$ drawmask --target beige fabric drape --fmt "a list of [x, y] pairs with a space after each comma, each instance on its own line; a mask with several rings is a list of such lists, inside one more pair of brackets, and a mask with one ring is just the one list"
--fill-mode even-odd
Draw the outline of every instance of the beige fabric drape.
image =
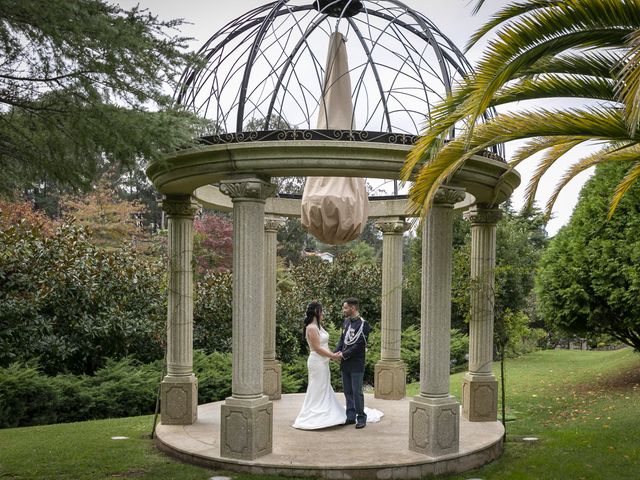
[[[316, 238], [324, 243], [336, 245], [343, 244], [358, 237], [363, 231], [368, 215], [368, 199], [364, 178], [330, 177], [308, 177], [303, 194], [301, 217], [303, 227]], [[318, 129], [350, 130], [353, 126], [353, 111], [351, 95], [351, 85], [344, 37], [341, 33], [336, 32], [331, 35], [324, 81], [324, 92], [321, 101], [317, 125]]]

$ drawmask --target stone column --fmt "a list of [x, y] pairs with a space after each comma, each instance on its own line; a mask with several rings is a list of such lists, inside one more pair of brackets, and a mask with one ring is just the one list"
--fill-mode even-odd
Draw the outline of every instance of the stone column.
[[281, 399], [281, 381], [282, 367], [280, 362], [276, 360], [276, 316], [277, 274], [277, 233], [279, 229], [285, 222], [285, 218], [275, 217], [267, 217], [264, 224], [265, 236], [265, 285], [264, 312], [265, 316], [264, 333], [264, 363], [263, 380], [264, 394], [268, 396], [270, 400]]
[[399, 218], [389, 218], [376, 221], [376, 226], [383, 234], [382, 281], [381, 314], [381, 357], [375, 366], [375, 398], [391, 400], [397, 400], [405, 397], [406, 385], [406, 367], [400, 356], [401, 346], [402, 281], [403, 233], [410, 228], [410, 224]]
[[163, 210], [167, 213], [168, 221], [169, 280], [168, 288], [167, 335], [166, 355], [167, 359], [167, 373], [161, 384], [161, 423], [167, 425], [192, 425], [197, 419], [197, 380], [193, 372], [193, 219], [198, 207], [188, 194], [183, 196], [167, 196], [162, 203]]
[[275, 192], [275, 186], [258, 178], [249, 177], [222, 181], [220, 187], [221, 192], [231, 197], [233, 205], [233, 269], [232, 342], [233, 353], [232, 394], [221, 407], [221, 432], [220, 453], [224, 457], [250, 460], [272, 452], [273, 406], [263, 391], [264, 309], [264, 255], [264, 201]]
[[422, 273], [420, 393], [410, 401], [410, 428], [409, 449], [435, 457], [457, 452], [459, 447], [459, 402], [449, 394], [452, 254], [453, 218], [453, 205], [463, 199], [465, 195], [463, 190], [447, 187], [441, 187], [436, 194], [433, 205], [422, 224]]
[[465, 213], [465, 218], [471, 222], [472, 243], [471, 248], [471, 288], [470, 292], [471, 318], [469, 329], [469, 370], [465, 375], [462, 388], [463, 415], [470, 421], [497, 421], [498, 399], [498, 388], [497, 381], [492, 372], [494, 312], [494, 276], [496, 249], [496, 225], [501, 217], [500, 210], [477, 205]]

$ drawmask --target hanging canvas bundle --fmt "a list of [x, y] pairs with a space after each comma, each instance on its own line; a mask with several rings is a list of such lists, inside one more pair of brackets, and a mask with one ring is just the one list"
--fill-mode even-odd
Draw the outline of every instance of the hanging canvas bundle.
[[[364, 178], [332, 177], [308, 177], [303, 194], [301, 218], [303, 227], [316, 238], [324, 243], [336, 245], [343, 244], [358, 237], [364, 229], [368, 215], [368, 199]], [[317, 128], [322, 129], [350, 130], [353, 126], [353, 111], [351, 95], [351, 85], [344, 37], [341, 33], [336, 32], [331, 35], [325, 75], [323, 95], [321, 99]]]

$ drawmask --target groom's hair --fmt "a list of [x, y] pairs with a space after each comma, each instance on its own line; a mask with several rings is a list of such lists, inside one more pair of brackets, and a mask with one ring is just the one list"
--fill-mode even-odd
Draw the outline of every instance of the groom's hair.
[[356, 310], [359, 306], [359, 301], [357, 298], [353, 297], [349, 297], [344, 300], [344, 303], [346, 303], [351, 306], [356, 307]]

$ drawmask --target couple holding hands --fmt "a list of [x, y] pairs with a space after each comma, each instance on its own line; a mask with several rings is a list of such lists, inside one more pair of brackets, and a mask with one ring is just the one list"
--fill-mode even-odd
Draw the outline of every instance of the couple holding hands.
[[[371, 422], [379, 421], [383, 413], [374, 409], [364, 408], [363, 381], [366, 349], [370, 326], [359, 314], [359, 301], [355, 298], [348, 298], [343, 302], [342, 309], [345, 318], [340, 339], [334, 351], [329, 350], [329, 335], [322, 325], [324, 317], [322, 305], [315, 300], [308, 305], [304, 322], [304, 333], [310, 352], [307, 362], [308, 372], [308, 385], [302, 408], [292, 427], [305, 430], [314, 430], [339, 425], [355, 425], [356, 429], [365, 428], [368, 419]], [[342, 383], [346, 402], [346, 409], [337, 400], [331, 384], [329, 360], [341, 362]]]

